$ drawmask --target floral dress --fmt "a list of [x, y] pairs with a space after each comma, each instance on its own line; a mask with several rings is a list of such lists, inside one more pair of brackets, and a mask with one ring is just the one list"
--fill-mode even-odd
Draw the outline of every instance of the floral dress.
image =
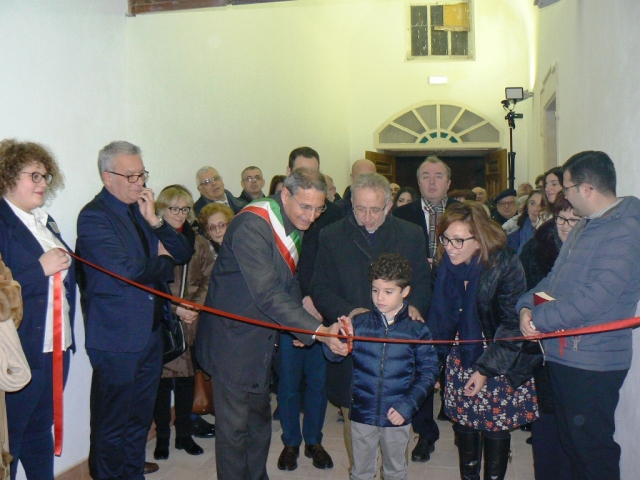
[[537, 400], [533, 378], [516, 389], [510, 386], [504, 376], [494, 377], [488, 377], [483, 388], [476, 396], [470, 397], [463, 395], [464, 387], [476, 368], [466, 368], [461, 364], [459, 347], [454, 344], [447, 358], [446, 369], [446, 382], [444, 394], [445, 410], [446, 415], [453, 421], [465, 426], [482, 431], [496, 431], [511, 430], [525, 424], [533, 422], [539, 417]]

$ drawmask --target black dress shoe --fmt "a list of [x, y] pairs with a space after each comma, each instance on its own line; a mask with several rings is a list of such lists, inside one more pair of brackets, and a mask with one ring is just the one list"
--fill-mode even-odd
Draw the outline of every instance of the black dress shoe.
[[185, 450], [186, 453], [190, 455], [200, 455], [204, 453], [204, 450], [198, 445], [194, 441], [188, 434], [187, 436], [177, 436], [175, 443], [175, 448], [179, 450]]
[[307, 458], [312, 458], [312, 462], [313, 466], [320, 469], [325, 469], [334, 467], [332, 459], [320, 443], [312, 445], [305, 445], [304, 453]]
[[150, 474], [155, 472], [159, 470], [159, 465], [156, 463], [149, 462], [145, 462], [144, 467], [143, 474]]
[[156, 446], [154, 452], [154, 459], [159, 460], [165, 460], [169, 458], [169, 437], [156, 437]]
[[279, 457], [277, 464], [278, 469], [287, 471], [291, 471], [297, 469], [297, 459], [299, 455], [299, 447], [289, 446], [285, 446]]
[[199, 438], [211, 438], [215, 437], [215, 425], [211, 424], [199, 416], [194, 420], [192, 422], [192, 430], [191, 432], [192, 436]]
[[423, 437], [419, 437], [418, 442], [412, 452], [411, 460], [415, 462], [427, 462], [430, 458], [430, 454], [435, 451], [435, 443]]

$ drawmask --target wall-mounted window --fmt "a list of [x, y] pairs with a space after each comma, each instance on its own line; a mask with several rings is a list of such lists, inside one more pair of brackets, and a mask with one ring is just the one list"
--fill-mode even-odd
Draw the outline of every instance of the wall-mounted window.
[[410, 4], [410, 45], [408, 57], [411, 60], [432, 58], [437, 59], [449, 58], [454, 59], [473, 59], [473, 31], [472, 27], [471, 0], [458, 0], [449, 2], [437, 2], [414, 4]]

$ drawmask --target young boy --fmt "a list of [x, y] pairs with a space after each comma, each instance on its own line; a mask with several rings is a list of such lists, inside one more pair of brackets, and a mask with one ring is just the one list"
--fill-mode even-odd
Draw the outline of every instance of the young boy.
[[[437, 353], [431, 344], [387, 343], [364, 341], [357, 341], [353, 347], [353, 378], [352, 403], [350, 411], [354, 465], [350, 475], [351, 480], [374, 479], [377, 468], [378, 444], [381, 448], [384, 479], [408, 479], [406, 459], [405, 455], [410, 433], [410, 421], [434, 385], [438, 369]], [[411, 268], [408, 260], [400, 254], [383, 254], [371, 265], [369, 275], [372, 285], [373, 311], [354, 316], [352, 323], [355, 336], [408, 340], [430, 340], [431, 336], [426, 325], [409, 317], [406, 299], [410, 291]], [[338, 362], [345, 358], [334, 354], [326, 347], [325, 354], [330, 361]]]

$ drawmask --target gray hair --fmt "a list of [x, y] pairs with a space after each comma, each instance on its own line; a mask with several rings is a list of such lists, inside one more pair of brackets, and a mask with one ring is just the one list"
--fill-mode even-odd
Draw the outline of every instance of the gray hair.
[[199, 187], [201, 182], [200, 183], [199, 175], [205, 173], [210, 170], [215, 170], [213, 167], [209, 166], [203, 166], [205, 167], [201, 167], [196, 173], [196, 174], [195, 178], [197, 187]]
[[364, 173], [366, 174], [361, 174], [356, 177], [350, 187], [352, 199], [354, 197], [356, 190], [365, 188], [381, 191], [385, 193], [385, 205], [391, 202], [391, 197], [390, 184], [387, 178], [377, 173]]
[[98, 156], [98, 164], [99, 172], [101, 176], [104, 172], [112, 170], [115, 157], [119, 155], [141, 155], [141, 148], [127, 141], [113, 141], [101, 149]]
[[293, 170], [290, 175], [286, 177], [283, 186], [285, 188], [293, 195], [297, 194], [298, 189], [308, 190], [313, 189], [320, 191], [326, 195], [328, 189], [326, 180], [323, 174], [316, 170], [305, 168], [298, 168]]
[[420, 171], [423, 165], [427, 163], [436, 164], [440, 164], [444, 165], [447, 173], [448, 180], [451, 180], [451, 170], [449, 166], [439, 158], [436, 156], [429, 156], [422, 162], [418, 168], [416, 173], [418, 178], [418, 182], [420, 179]]

